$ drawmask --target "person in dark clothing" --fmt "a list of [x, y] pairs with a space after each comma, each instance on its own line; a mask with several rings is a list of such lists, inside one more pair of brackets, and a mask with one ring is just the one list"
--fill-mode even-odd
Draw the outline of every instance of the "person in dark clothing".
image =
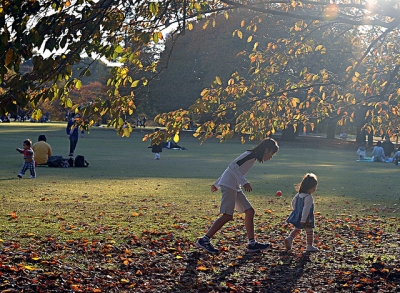
[[[152, 145], [152, 152], [155, 154], [155, 158], [153, 159], [159, 160], [160, 158], [160, 154], [162, 151], [162, 141], [159, 141], [156, 145], [156, 143]], [[159, 128], [154, 128], [156, 129], [153, 131], [157, 132], [161, 130]]]
[[81, 131], [79, 130], [79, 126], [75, 123], [80, 119], [80, 115], [78, 114], [76, 114], [73, 118], [69, 120], [66, 128], [66, 132], [70, 142], [70, 147], [69, 156], [73, 156], [74, 154], [75, 149], [78, 142], [79, 135], [79, 131], [83, 137], [84, 132], [83, 128]]
[[390, 157], [391, 157], [391, 155], [394, 151], [395, 148], [393, 143], [390, 141], [390, 137], [388, 136], [386, 136], [385, 141], [381, 143], [383, 144], [381, 145], [384, 150], [385, 156], [386, 159]]

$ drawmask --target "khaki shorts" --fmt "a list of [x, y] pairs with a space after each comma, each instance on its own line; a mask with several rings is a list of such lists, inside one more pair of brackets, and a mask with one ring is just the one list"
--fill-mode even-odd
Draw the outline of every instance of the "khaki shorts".
[[234, 210], [236, 209], [238, 213], [242, 213], [251, 208], [252, 208], [252, 206], [243, 192], [232, 189], [225, 186], [221, 186], [222, 197], [221, 202], [220, 209], [220, 213], [223, 214], [233, 215], [234, 214]]

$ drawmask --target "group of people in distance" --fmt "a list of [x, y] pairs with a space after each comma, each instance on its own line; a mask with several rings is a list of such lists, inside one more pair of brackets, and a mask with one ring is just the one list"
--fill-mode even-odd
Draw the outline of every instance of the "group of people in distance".
[[[23, 154], [24, 161], [20, 171], [16, 177], [21, 178], [29, 168], [30, 174], [30, 178], [32, 179], [36, 178], [36, 171], [35, 167], [38, 165], [46, 165], [49, 157], [52, 156], [52, 150], [51, 145], [47, 143], [47, 139], [45, 135], [41, 134], [38, 138], [38, 142], [32, 145], [32, 141], [29, 139], [23, 140], [23, 148], [15, 148], [19, 153]], [[79, 131], [83, 136], [84, 130], [80, 129], [76, 122], [81, 117], [77, 114], [67, 122], [66, 132], [70, 142], [70, 151], [69, 156], [73, 156], [73, 154], [77, 144], [79, 136]]]
[[[223, 173], [211, 186], [211, 191], [214, 192], [220, 189], [222, 194], [220, 209], [221, 216], [214, 222], [205, 234], [196, 241], [195, 245], [200, 248], [212, 254], [216, 254], [220, 251], [212, 245], [210, 241], [215, 234], [228, 222], [232, 220], [235, 208], [240, 213], [245, 213], [244, 221], [248, 240], [247, 249], [248, 252], [259, 252], [266, 249], [271, 245], [259, 242], [255, 239], [254, 224], [255, 211], [243, 191], [252, 192], [252, 187], [245, 177], [248, 172], [256, 161], [261, 162], [265, 162], [269, 160], [278, 152], [279, 148], [278, 144], [273, 138], [266, 138], [260, 142], [257, 146], [250, 150], [246, 151], [231, 162]], [[313, 228], [315, 227], [314, 220], [314, 204], [312, 194], [316, 191], [318, 183], [316, 174], [311, 173], [307, 173], [296, 187], [297, 193], [292, 201], [292, 212], [285, 222], [293, 224], [294, 228], [283, 243], [287, 250], [291, 250], [294, 239], [300, 234], [303, 229], [306, 231], [306, 252], [315, 252], [320, 250], [313, 244], [314, 240]]]
[[[396, 152], [394, 144], [390, 141], [390, 137], [386, 136], [385, 140], [383, 142], [379, 141], [377, 142], [372, 151], [373, 161], [376, 162], [385, 162], [391, 157], [392, 153], [394, 153], [393, 160], [393, 164], [394, 162], [397, 166], [399, 159], [400, 161], [400, 147]], [[360, 160], [364, 160], [366, 156], [366, 147], [364, 146], [360, 146], [357, 151]]]

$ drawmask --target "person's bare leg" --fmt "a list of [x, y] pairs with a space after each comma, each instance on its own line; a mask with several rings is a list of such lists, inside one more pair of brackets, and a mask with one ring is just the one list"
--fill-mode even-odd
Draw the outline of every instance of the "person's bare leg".
[[207, 237], [211, 238], [228, 222], [233, 219], [233, 217], [232, 215], [224, 214], [216, 220], [209, 229], [206, 234]]
[[251, 209], [247, 209], [244, 213], [245, 213], [245, 226], [247, 234], [247, 236], [249, 240], [254, 239], [255, 236], [254, 231], [254, 218], [255, 212], [253, 208], [249, 208]]

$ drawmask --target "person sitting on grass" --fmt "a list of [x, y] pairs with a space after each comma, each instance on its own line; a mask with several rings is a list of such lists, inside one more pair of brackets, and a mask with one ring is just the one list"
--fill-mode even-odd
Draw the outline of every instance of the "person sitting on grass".
[[373, 158], [375, 163], [376, 162], [385, 162], [386, 160], [384, 150], [381, 145], [381, 143], [382, 142], [378, 141], [372, 152]]
[[52, 154], [52, 150], [51, 146], [47, 143], [47, 139], [45, 135], [41, 134], [43, 135], [39, 135], [38, 140], [32, 147], [33, 150], [35, 155], [35, 165], [47, 165], [48, 158], [53, 155]]

